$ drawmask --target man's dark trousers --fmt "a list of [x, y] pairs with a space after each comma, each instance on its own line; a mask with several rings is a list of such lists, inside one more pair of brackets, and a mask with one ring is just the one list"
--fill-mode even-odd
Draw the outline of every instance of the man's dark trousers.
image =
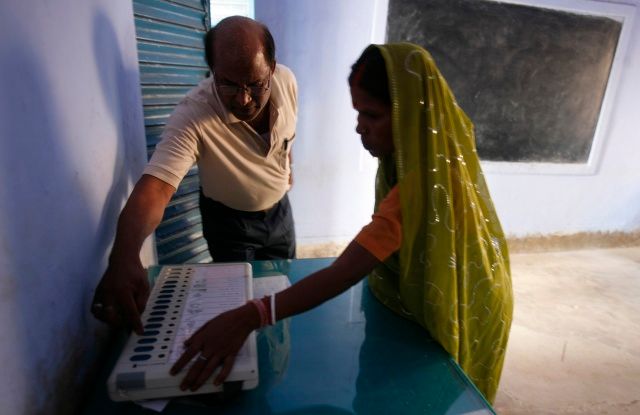
[[294, 259], [296, 249], [295, 234], [292, 211], [287, 194], [271, 208], [263, 211], [251, 212], [235, 210], [221, 203], [208, 198], [200, 190], [200, 207], [204, 236], [207, 241], [210, 253], [214, 262], [227, 262], [281, 259]]

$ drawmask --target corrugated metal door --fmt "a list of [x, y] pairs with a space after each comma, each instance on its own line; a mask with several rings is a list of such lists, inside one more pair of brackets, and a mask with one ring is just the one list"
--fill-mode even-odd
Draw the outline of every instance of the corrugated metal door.
[[[208, 70], [204, 57], [203, 37], [209, 26], [208, 0], [134, 0], [133, 4], [138, 50], [148, 154], [149, 158], [159, 140], [167, 119], [180, 99], [205, 76]], [[167, 208], [162, 222], [155, 232], [159, 264], [206, 262], [212, 261], [203, 237], [198, 202], [199, 181], [195, 165], [185, 177]]]

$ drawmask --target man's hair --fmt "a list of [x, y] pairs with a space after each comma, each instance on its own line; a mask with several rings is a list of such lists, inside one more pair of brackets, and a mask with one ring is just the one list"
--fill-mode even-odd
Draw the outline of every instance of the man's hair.
[[378, 47], [371, 45], [366, 48], [358, 59], [352, 66], [348, 80], [350, 87], [357, 86], [372, 96], [382, 101], [387, 104], [391, 104], [390, 94], [388, 84], [388, 78], [385, 61]]
[[[268, 65], [273, 68], [276, 64], [275, 55], [275, 42], [267, 26], [262, 23], [255, 21], [263, 29], [262, 43], [265, 56]], [[215, 34], [219, 24], [213, 27], [205, 34], [204, 39], [205, 57], [207, 64], [212, 71], [214, 67], [215, 48]]]

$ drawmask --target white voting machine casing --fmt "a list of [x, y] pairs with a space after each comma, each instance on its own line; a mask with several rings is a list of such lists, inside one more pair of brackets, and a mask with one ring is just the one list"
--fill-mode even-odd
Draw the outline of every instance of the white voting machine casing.
[[[131, 334], [108, 380], [108, 389], [111, 399], [115, 401], [151, 399], [222, 391], [222, 386], [215, 387], [210, 377], [198, 391], [181, 391], [179, 385], [197, 356], [178, 375], [172, 376], [168, 372], [184, 350], [183, 343], [200, 327], [216, 315], [244, 304], [253, 297], [252, 269], [249, 263], [227, 263], [223, 264], [191, 264], [163, 267], [150, 294], [142, 319], [144, 331], [143, 335]], [[231, 372], [225, 382], [242, 381], [242, 389], [252, 389], [258, 385], [258, 371], [256, 335], [252, 332], [238, 354]]]

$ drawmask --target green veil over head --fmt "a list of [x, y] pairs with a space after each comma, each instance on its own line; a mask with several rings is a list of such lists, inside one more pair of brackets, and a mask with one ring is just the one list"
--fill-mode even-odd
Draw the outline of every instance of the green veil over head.
[[458, 105], [452, 92], [427, 51], [413, 43], [369, 46], [378, 47], [385, 60], [391, 98], [393, 139], [395, 148], [393, 156], [380, 160], [376, 183], [376, 206], [395, 185], [399, 186], [403, 232], [401, 249], [371, 274], [369, 284], [376, 297], [393, 310], [419, 323], [450, 353], [489, 401], [493, 401], [500, 378], [512, 317], [513, 301], [507, 245], [484, 179], [476, 150], [473, 124]]

